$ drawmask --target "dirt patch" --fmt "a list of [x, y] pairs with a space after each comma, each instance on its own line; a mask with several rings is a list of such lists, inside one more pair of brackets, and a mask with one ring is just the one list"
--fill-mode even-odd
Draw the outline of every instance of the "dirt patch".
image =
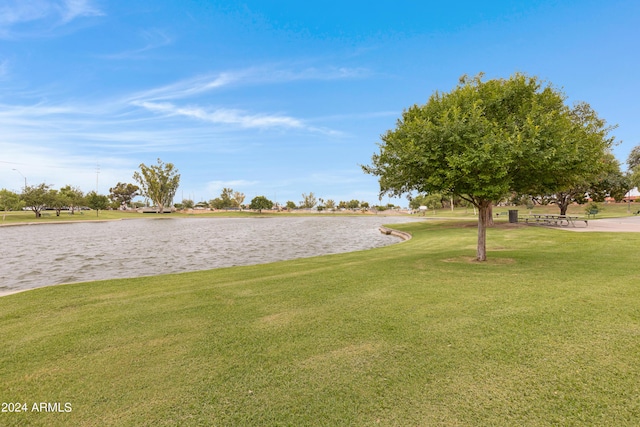
[[484, 265], [505, 265], [514, 264], [516, 260], [509, 258], [494, 258], [490, 257], [485, 261], [481, 262], [474, 257], [461, 256], [461, 257], [450, 258], [441, 260], [444, 262], [453, 263], [473, 264]]

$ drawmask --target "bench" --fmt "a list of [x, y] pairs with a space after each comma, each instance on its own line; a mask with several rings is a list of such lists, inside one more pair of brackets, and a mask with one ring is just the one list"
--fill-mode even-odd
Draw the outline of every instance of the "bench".
[[554, 226], [571, 226], [575, 227], [575, 221], [584, 221], [586, 226], [588, 226], [588, 220], [586, 219], [575, 216], [559, 215], [536, 214], [525, 217], [525, 222], [528, 224]]

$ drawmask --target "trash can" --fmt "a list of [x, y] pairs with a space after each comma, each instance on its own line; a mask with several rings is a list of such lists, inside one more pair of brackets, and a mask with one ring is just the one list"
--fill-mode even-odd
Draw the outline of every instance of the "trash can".
[[509, 215], [509, 223], [517, 223], [518, 221], [518, 210], [510, 210], [508, 211]]

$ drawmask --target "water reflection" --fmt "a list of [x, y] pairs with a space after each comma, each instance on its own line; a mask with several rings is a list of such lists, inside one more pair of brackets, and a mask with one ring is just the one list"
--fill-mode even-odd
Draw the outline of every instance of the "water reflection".
[[256, 264], [325, 254], [346, 252], [382, 246], [397, 242], [397, 238], [380, 233], [377, 228], [383, 224], [411, 221], [405, 217], [282, 217], [278, 218], [182, 218], [142, 219], [97, 223], [45, 224], [33, 226], [0, 227], [0, 235], [3, 245], [2, 261], [0, 265], [0, 293], [28, 289], [55, 284], [113, 278], [121, 278], [200, 270], [231, 266]]

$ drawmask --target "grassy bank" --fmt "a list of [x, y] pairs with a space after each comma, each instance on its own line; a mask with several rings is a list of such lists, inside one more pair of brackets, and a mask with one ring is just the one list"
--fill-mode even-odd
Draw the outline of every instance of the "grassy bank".
[[[29, 211], [16, 211], [0, 212], [0, 225], [33, 224], [56, 222], [83, 221], [107, 221], [128, 219], [159, 218], [251, 218], [269, 216], [292, 216], [290, 217], [325, 215], [334, 215], [357, 216], [366, 214], [359, 212], [321, 212], [298, 210], [290, 212], [285, 211], [279, 212], [265, 210], [261, 212], [247, 210], [241, 211], [224, 210], [216, 211], [179, 211], [168, 214], [140, 213], [133, 211], [107, 211], [99, 211], [98, 216], [95, 211], [86, 211], [72, 215], [67, 212], [63, 212], [57, 217], [54, 211], [46, 211], [41, 218], [36, 218], [34, 213]], [[396, 215], [394, 211], [378, 212], [379, 216]], [[367, 213], [367, 215], [376, 215], [373, 213]]]
[[[598, 203], [599, 211], [595, 218], [608, 218], [623, 217], [632, 215], [640, 209], [640, 203]], [[499, 214], [498, 218], [503, 217], [507, 217], [509, 210], [517, 210], [520, 216], [532, 214], [548, 214], [559, 215], [560, 211], [557, 205], [537, 205], [531, 209], [524, 206], [497, 206], [493, 208], [494, 215]], [[443, 209], [429, 210], [425, 215], [428, 217], [434, 216], [439, 217], [447, 217], [472, 218], [476, 216], [472, 207], [468, 208], [457, 208], [452, 211], [449, 209]], [[581, 205], [573, 204], [568, 207], [567, 215], [582, 217], [587, 218], [586, 209], [588, 205]]]
[[176, 212], [170, 214], [140, 213], [133, 211], [104, 210], [106, 211], [99, 211], [96, 215], [96, 211], [84, 211], [81, 213], [77, 212], [72, 215], [67, 212], [63, 212], [57, 217], [55, 211], [46, 211], [41, 218], [36, 218], [34, 213], [30, 211], [18, 211], [0, 212], [0, 225], [6, 225], [22, 223], [41, 223], [54, 222], [77, 221], [114, 220], [164, 217], [226, 217], [230, 216], [237, 217], [248, 217], [259, 216], [258, 212], [246, 211], [229, 211], [209, 212], [205, 214], [200, 214]]
[[[470, 262], [475, 252], [475, 224], [422, 223], [393, 226], [415, 235], [409, 242], [373, 250], [262, 265], [166, 276], [49, 287], [0, 298], [0, 402], [27, 402], [29, 413], [0, 413], [0, 425], [233, 425], [605, 425], [630, 426], [640, 424], [640, 367], [636, 361], [640, 348], [640, 266], [640, 233], [573, 233], [555, 229], [501, 226], [488, 231], [489, 263]], [[64, 413], [31, 412], [33, 402], [70, 402], [73, 411]]]
[[[187, 218], [200, 217], [251, 217], [276, 215], [281, 216], [320, 215], [363, 215], [360, 211], [332, 212], [324, 212], [320, 213], [308, 211], [277, 212], [265, 211], [261, 213], [250, 211], [196, 211], [176, 212], [169, 214], [140, 213], [131, 211], [106, 211], [85, 211], [71, 215], [66, 211], [62, 211], [58, 217], [54, 211], [46, 211], [41, 218], [36, 218], [34, 213], [30, 211], [0, 211], [0, 226], [23, 223], [39, 223], [69, 221], [112, 220], [163, 217], [183, 217]], [[599, 203], [600, 210], [595, 218], [608, 218], [629, 216], [640, 210], [640, 203], [627, 204], [623, 203], [613, 203], [609, 204]], [[538, 214], [559, 214], [559, 208], [553, 204], [529, 209], [523, 206], [500, 206], [494, 207], [494, 214], [497, 220], [506, 220], [509, 209], [519, 210], [519, 215]], [[475, 211], [471, 208], [455, 208], [455, 210], [445, 209], [430, 210], [424, 215], [428, 218], [434, 217], [451, 218], [477, 218]], [[570, 205], [568, 211], [568, 215], [586, 217], [585, 209], [587, 205]], [[395, 211], [382, 211], [377, 214], [383, 215], [395, 214]], [[375, 214], [368, 211], [369, 215]]]

